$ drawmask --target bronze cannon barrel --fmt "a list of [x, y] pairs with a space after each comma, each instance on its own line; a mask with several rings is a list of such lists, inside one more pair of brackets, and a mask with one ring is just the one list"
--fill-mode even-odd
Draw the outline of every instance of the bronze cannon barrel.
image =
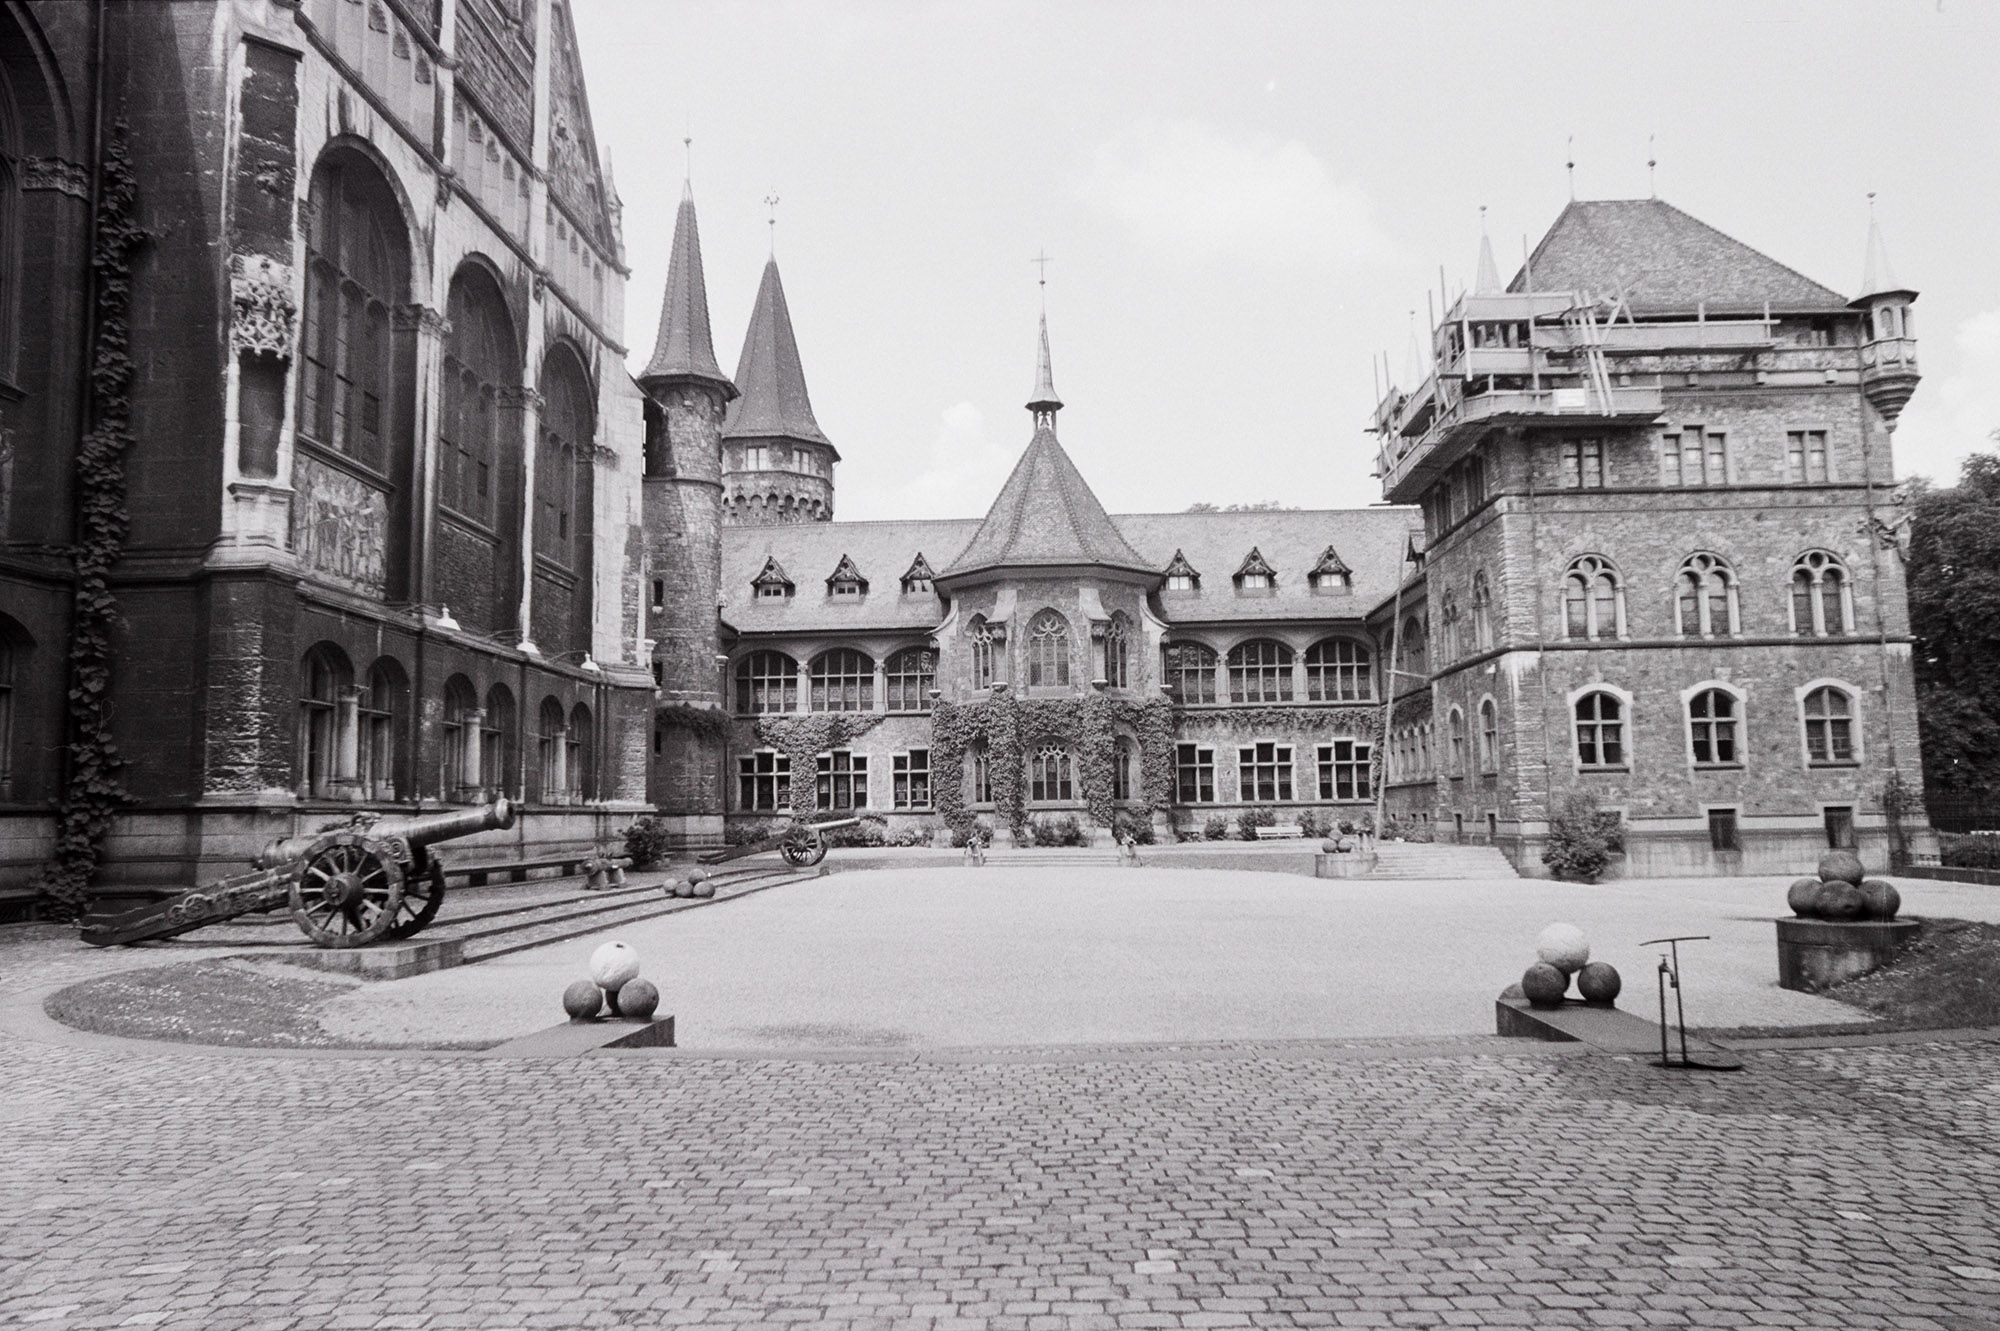
[[[474, 808], [411, 816], [379, 819], [363, 830], [363, 835], [373, 840], [403, 839], [414, 851], [433, 844], [487, 830], [508, 828], [513, 825], [515, 814], [513, 803], [504, 797]], [[267, 844], [253, 862], [261, 868], [272, 868], [287, 864], [303, 856], [324, 833], [323, 831], [277, 839]]]

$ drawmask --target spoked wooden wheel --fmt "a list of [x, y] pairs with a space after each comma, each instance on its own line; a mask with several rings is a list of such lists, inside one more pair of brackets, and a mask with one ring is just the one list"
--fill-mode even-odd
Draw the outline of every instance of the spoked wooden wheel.
[[394, 922], [383, 936], [395, 940], [405, 939], [418, 933], [434, 920], [444, 900], [446, 883], [443, 863], [433, 858], [425, 866], [416, 868], [405, 875], [401, 902]]
[[810, 867], [817, 864], [825, 858], [828, 848], [827, 841], [824, 835], [811, 828], [799, 827], [792, 830], [786, 837], [779, 851], [787, 863], [799, 868]]
[[350, 831], [321, 836], [304, 854], [291, 882], [290, 903], [295, 920], [316, 945], [328, 948], [353, 948], [381, 938], [396, 921], [403, 902], [404, 873], [396, 858], [382, 846]]

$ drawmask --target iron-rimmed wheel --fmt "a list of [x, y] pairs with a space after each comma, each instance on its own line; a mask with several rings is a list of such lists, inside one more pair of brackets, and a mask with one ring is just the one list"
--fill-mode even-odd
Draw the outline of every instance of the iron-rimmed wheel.
[[828, 846], [824, 835], [811, 827], [795, 827], [786, 837], [780, 849], [781, 856], [794, 867], [803, 868], [816, 865], [826, 857]]
[[428, 863], [414, 868], [405, 876], [401, 903], [394, 922], [386, 932], [385, 937], [396, 940], [409, 938], [427, 927], [436, 918], [445, 896], [446, 880], [443, 862], [430, 857]]
[[403, 897], [404, 874], [401, 865], [387, 848], [353, 832], [337, 832], [318, 838], [301, 858], [291, 881], [290, 904], [296, 922], [317, 947], [355, 948], [382, 937], [397, 920]]

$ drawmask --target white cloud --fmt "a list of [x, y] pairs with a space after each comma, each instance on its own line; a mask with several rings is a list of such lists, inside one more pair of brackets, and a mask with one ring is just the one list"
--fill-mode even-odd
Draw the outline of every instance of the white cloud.
[[988, 439], [982, 411], [971, 401], [960, 401], [940, 413], [938, 431], [920, 469], [905, 474], [901, 482], [870, 486], [865, 503], [851, 502], [842, 494], [841, 516], [848, 518], [942, 518], [983, 516], [1016, 461], [1022, 441], [1000, 442]]
[[1140, 244], [1185, 259], [1228, 257], [1349, 264], [1383, 255], [1393, 247], [1374, 219], [1372, 200], [1358, 183], [1341, 180], [1302, 142], [1264, 137], [1231, 139], [1213, 127], [1194, 121], [1144, 121], [1127, 135], [1099, 147], [1079, 191], [1086, 203], [1124, 226]]
[[1992, 433], [2000, 427], [2000, 308], [1976, 314], [1960, 323], [1952, 340], [1957, 362], [1948, 376], [1926, 378], [1900, 419], [1894, 442], [1898, 477], [1925, 475], [1942, 486], [1956, 483], [1962, 460], [1970, 453], [1993, 449]]

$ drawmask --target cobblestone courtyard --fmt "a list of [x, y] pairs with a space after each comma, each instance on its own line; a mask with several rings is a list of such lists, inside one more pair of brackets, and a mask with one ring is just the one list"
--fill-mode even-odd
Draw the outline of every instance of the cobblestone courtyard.
[[1490, 1039], [1205, 1044], [1182, 1049], [936, 1051], [761, 1059], [633, 1053], [554, 1062], [473, 1055], [228, 1053], [64, 1035], [27, 1019], [26, 997], [143, 954], [85, 954], [65, 945], [0, 943], [0, 1326], [232, 1328], [776, 1326], [812, 1322], [844, 1327], [1717, 1326], [2000, 1328], [2000, 1050], [1992, 1040], [1894, 1040], [1865, 1047], [1752, 1053], [1739, 1075], [1672, 1074], [1579, 1050]]

